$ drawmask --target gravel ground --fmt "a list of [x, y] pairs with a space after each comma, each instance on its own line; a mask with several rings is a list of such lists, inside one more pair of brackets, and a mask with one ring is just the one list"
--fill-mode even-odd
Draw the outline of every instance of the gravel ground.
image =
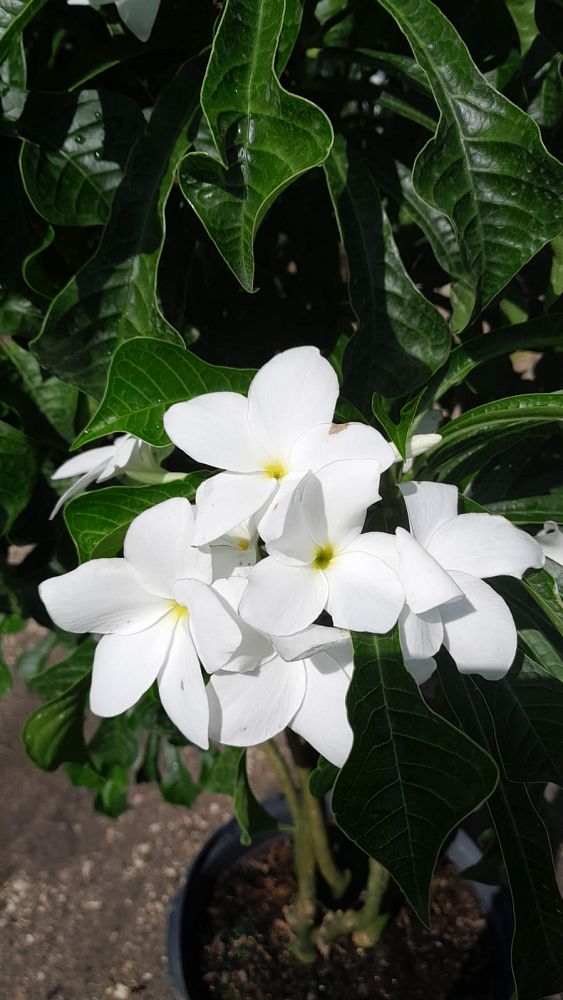
[[[132, 808], [115, 821], [94, 813], [89, 791], [72, 787], [64, 773], [45, 774], [34, 767], [24, 754], [19, 738], [23, 721], [39, 701], [18, 681], [13, 694], [0, 702], [0, 774], [2, 801], [0, 812], [0, 998], [7, 1000], [133, 1000], [173, 1000], [176, 996], [167, 978], [164, 942], [166, 918], [170, 902], [184, 881], [187, 867], [210, 833], [231, 816], [229, 798], [202, 794], [191, 811], [163, 802], [156, 787], [144, 785], [132, 790]], [[274, 789], [262, 754], [253, 752], [249, 768], [257, 794], [266, 796]], [[11, 661], [27, 645], [32, 645], [40, 633], [39, 626], [31, 626], [23, 635], [8, 637], [4, 644], [5, 657]]]

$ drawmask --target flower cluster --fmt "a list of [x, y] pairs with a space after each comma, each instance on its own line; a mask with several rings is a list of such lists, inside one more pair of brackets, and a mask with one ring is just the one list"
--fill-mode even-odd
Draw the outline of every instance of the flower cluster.
[[56, 624], [69, 631], [101, 633], [94, 660], [90, 707], [97, 715], [112, 716], [128, 709], [157, 680], [163, 708], [184, 734], [197, 745], [207, 747], [209, 738], [238, 747], [259, 743], [290, 725], [328, 759], [341, 766], [352, 742], [344, 701], [354, 665], [349, 630], [386, 633], [398, 622], [406, 667], [420, 684], [435, 670], [435, 654], [444, 644], [460, 670], [498, 679], [510, 668], [516, 651], [516, 629], [507, 605], [484, 579], [502, 574], [520, 578], [527, 568], [541, 566], [544, 558], [540, 544], [499, 515], [458, 513], [457, 488], [434, 482], [407, 482], [400, 486], [410, 531], [399, 525], [394, 533], [364, 530], [368, 509], [379, 501], [380, 477], [397, 459], [393, 448], [376, 429], [360, 423], [333, 423], [339, 388], [334, 370], [315, 348], [303, 346], [277, 355], [256, 374], [246, 397], [232, 392], [209, 393], [170, 407], [163, 421], [171, 441], [195, 461], [223, 470], [200, 484], [195, 505], [177, 496], [147, 510], [130, 523], [122, 558], [94, 560], [41, 584], [41, 596]]

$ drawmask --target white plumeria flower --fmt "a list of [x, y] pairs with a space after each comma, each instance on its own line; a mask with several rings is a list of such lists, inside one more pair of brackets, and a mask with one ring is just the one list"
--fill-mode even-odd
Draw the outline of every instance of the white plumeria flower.
[[171, 440], [194, 460], [226, 471], [205, 481], [197, 491], [198, 520], [196, 534], [196, 545], [213, 541], [249, 517], [257, 515], [260, 534], [266, 540], [280, 535], [290, 495], [306, 473], [340, 459], [378, 459], [382, 471], [392, 465], [393, 449], [375, 429], [359, 423], [336, 425], [332, 422], [339, 391], [338, 380], [333, 368], [313, 346], [289, 349], [276, 356], [258, 371], [249, 388], [248, 398], [233, 392], [210, 393], [173, 406], [164, 415], [164, 425]]
[[442, 440], [442, 435], [435, 433], [427, 434], [415, 434], [408, 440], [406, 450], [406, 459], [404, 460], [398, 448], [393, 443], [391, 446], [394, 452], [394, 462], [404, 462], [404, 470], [409, 471], [412, 466], [414, 458], [428, 451]]
[[[352, 645], [348, 633], [338, 629], [315, 625], [294, 636], [272, 639], [241, 623], [244, 637], [240, 649], [245, 654], [212, 675], [206, 689], [210, 708], [209, 738], [233, 746], [247, 746], [259, 744], [281, 732], [288, 726], [306, 739], [319, 753], [338, 766], [345, 762], [352, 745], [352, 732], [346, 715], [346, 695], [352, 674], [353, 658]], [[236, 610], [248, 582], [239, 577], [217, 582], [215, 586]]]
[[211, 586], [212, 560], [209, 549], [197, 549], [191, 544], [195, 521], [193, 506], [184, 498], [172, 498], [145, 511], [131, 522], [124, 542], [124, 558], [95, 559], [66, 574], [46, 580], [40, 587], [40, 595], [55, 624], [67, 631], [102, 633], [95, 652], [90, 699], [92, 711], [102, 717], [112, 717], [130, 708], [157, 679], [164, 710], [186, 737], [201, 747], [208, 747], [208, 702], [198, 658], [209, 673], [225, 665], [240, 645], [243, 636], [230, 606]]
[[532, 537], [515, 527], [502, 516], [476, 513], [457, 515], [458, 491], [454, 485], [426, 482], [412, 482], [400, 486], [407, 508], [411, 532], [396, 528], [396, 548], [387, 553], [388, 564], [394, 567], [403, 586], [406, 597], [406, 605], [400, 617], [400, 636], [407, 667], [420, 684], [435, 670], [434, 655], [444, 643], [461, 673], [477, 673], [488, 679], [500, 679], [509, 669], [516, 653], [517, 635], [511, 612], [504, 601], [482, 578], [503, 575], [521, 578], [526, 569], [543, 565], [543, 551]]
[[155, 448], [130, 434], [117, 436], [111, 445], [87, 450], [72, 457], [62, 464], [51, 476], [51, 480], [61, 480], [79, 477], [59, 498], [49, 518], [53, 519], [64, 503], [71, 498], [86, 490], [92, 482], [102, 483], [120, 474], [125, 474], [129, 477], [144, 484], [163, 483], [185, 478], [185, 473], [167, 472], [160, 467], [160, 462], [170, 454], [172, 447]]
[[216, 540], [211, 546], [211, 550], [213, 561], [213, 580], [230, 578], [234, 572], [243, 571], [256, 563], [258, 556], [258, 535], [255, 520], [252, 518], [247, 520]]
[[547, 557], [563, 566], [563, 533], [555, 521], [546, 521], [542, 529], [535, 536]]
[[116, 8], [123, 22], [131, 32], [144, 42], [148, 40], [159, 10], [160, 0], [67, 0], [69, 5], [79, 5], [96, 7], [115, 2]]
[[300, 631], [312, 623], [326, 607], [335, 625], [346, 629], [385, 633], [395, 624], [404, 602], [404, 594], [396, 575], [381, 558], [378, 533], [361, 534], [368, 507], [379, 498], [379, 462], [359, 460], [333, 462], [316, 473], [309, 473], [292, 496], [281, 537], [267, 544], [268, 557], [257, 564], [249, 575], [249, 584], [241, 603], [241, 616], [253, 626], [272, 635], [286, 635]]

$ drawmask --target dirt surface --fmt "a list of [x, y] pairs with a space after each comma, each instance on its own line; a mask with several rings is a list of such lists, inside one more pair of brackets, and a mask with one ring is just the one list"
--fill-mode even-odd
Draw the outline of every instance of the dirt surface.
[[[231, 816], [229, 798], [203, 794], [191, 810], [164, 803], [156, 787], [144, 785], [132, 790], [132, 809], [115, 821], [94, 813], [89, 792], [72, 786], [64, 773], [45, 774], [34, 767], [24, 754], [19, 738], [23, 721], [38, 702], [18, 681], [14, 693], [0, 702], [0, 999], [5, 1000], [134, 1000], [174, 1000], [176, 995], [167, 978], [164, 941], [166, 917], [170, 902], [182, 884], [188, 865], [210, 833]], [[255, 752], [250, 760], [254, 786], [260, 795], [270, 794], [274, 787], [261, 754]], [[10, 661], [26, 645], [32, 645], [40, 633], [37, 627], [4, 642], [4, 653]]]
[[326, 946], [327, 955], [308, 966], [297, 962], [289, 948], [289, 931], [283, 915], [296, 890], [291, 844], [286, 841], [276, 844], [219, 877], [207, 914], [209, 925], [203, 943], [202, 964], [209, 1000], [298, 1000], [348, 1000], [349, 996], [374, 1000], [444, 1000], [455, 995], [456, 1000], [490, 1000], [493, 991], [492, 972], [493, 941], [488, 935], [486, 922], [475, 897], [450, 863], [441, 863], [432, 883], [431, 930], [424, 928], [403, 904], [385, 928], [376, 948], [356, 948], [348, 936], [341, 936]]

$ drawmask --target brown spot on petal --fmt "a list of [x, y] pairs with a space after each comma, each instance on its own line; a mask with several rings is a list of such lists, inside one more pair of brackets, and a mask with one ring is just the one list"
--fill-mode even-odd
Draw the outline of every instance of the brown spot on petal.
[[335, 424], [333, 423], [329, 431], [329, 435], [337, 434], [341, 432], [346, 429], [349, 425], [348, 423], [340, 424]]
[[185, 688], [185, 684], [183, 678], [180, 682], [180, 686], [183, 691]]

